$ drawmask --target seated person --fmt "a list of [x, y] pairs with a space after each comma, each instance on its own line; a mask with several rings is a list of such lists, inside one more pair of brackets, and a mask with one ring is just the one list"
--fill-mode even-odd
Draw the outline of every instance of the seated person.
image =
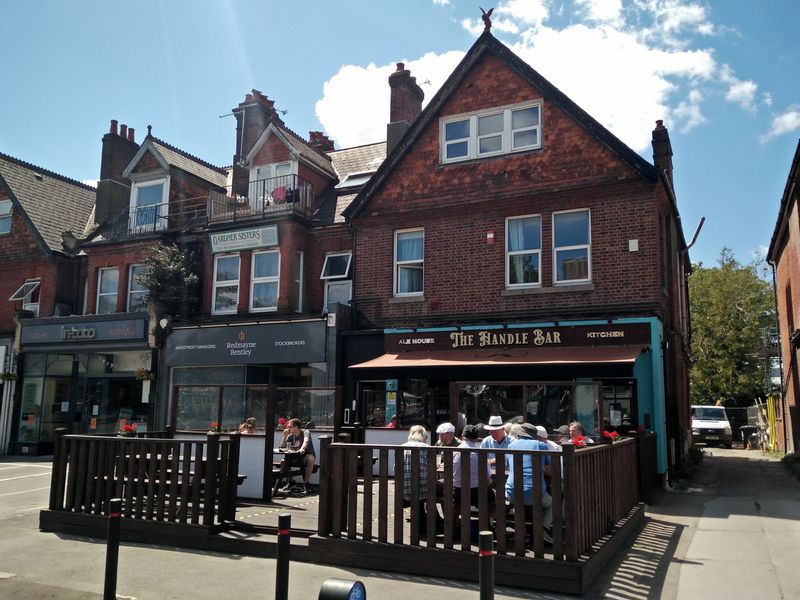
[[578, 421], [574, 421], [569, 424], [569, 435], [570, 439], [579, 436], [584, 436], [584, 444], [593, 444], [594, 440], [586, 435], [585, 429], [582, 424]]
[[[303, 473], [303, 494], [308, 493], [308, 484], [313, 472], [315, 461], [315, 452], [311, 432], [300, 428], [300, 420], [296, 418], [288, 420], [286, 429], [284, 429], [282, 438], [279, 447], [287, 449], [287, 455], [284, 459], [283, 468], [291, 468], [291, 458], [298, 457], [299, 461], [304, 468]], [[291, 488], [293, 482], [289, 480], [283, 489], [286, 491]]]
[[239, 433], [248, 434], [255, 433], [256, 427], [256, 419], [253, 417], [249, 417], [240, 425], [238, 429]]
[[[476, 452], [454, 452], [453, 463], [453, 477], [454, 499], [457, 510], [460, 505], [462, 487], [470, 487], [470, 505], [479, 507], [479, 460]], [[478, 431], [475, 425], [466, 425], [462, 434], [462, 441], [458, 448], [479, 448]], [[469, 459], [469, 481], [462, 482], [461, 475], [461, 462]], [[493, 501], [493, 491], [487, 487], [488, 501]], [[487, 481], [489, 481], [490, 471], [487, 463]]]
[[455, 428], [453, 424], [448, 422], [444, 422], [439, 425], [436, 430], [437, 435], [439, 436], [435, 446], [440, 447], [457, 447], [462, 441], [455, 436]]
[[[541, 455], [542, 471], [541, 481], [533, 482], [534, 469], [533, 464], [534, 457], [526, 453], [522, 458], [522, 479], [521, 484], [526, 509], [532, 508], [534, 493], [534, 485], [539, 485], [542, 492], [542, 505], [543, 509], [542, 526], [544, 530], [544, 540], [552, 544], [552, 498], [547, 492], [545, 475], [549, 475], [550, 456], [546, 455]], [[523, 450], [548, 451], [547, 445], [537, 439], [538, 433], [537, 428], [529, 423], [521, 423], [513, 426], [511, 434], [515, 439], [508, 446], [508, 450]], [[515, 488], [517, 484], [514, 477], [514, 455], [508, 454], [506, 458], [506, 468], [508, 476], [505, 488], [506, 497], [510, 504], [514, 502]]]

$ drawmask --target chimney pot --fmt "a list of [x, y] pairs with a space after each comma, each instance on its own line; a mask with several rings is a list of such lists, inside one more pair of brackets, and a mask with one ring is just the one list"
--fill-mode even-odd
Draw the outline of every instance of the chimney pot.
[[396, 64], [396, 71], [399, 72], [403, 71], [405, 70], [405, 66], [404, 63], [400, 62], [399, 62], [397, 63]]
[[128, 129], [128, 133], [127, 138], [129, 141], [133, 142], [135, 141], [135, 137], [134, 135], [135, 131], [132, 127]]
[[119, 135], [124, 138], [127, 138], [127, 125], [125, 124], [121, 124], [120, 127], [120, 131]]
[[114, 119], [112, 119], [110, 123], [110, 129], [109, 133], [116, 135], [117, 135], [118, 128], [117, 130], [118, 125], [118, 121]]
[[656, 120], [656, 128], [661, 129], [663, 128], [663, 120]]

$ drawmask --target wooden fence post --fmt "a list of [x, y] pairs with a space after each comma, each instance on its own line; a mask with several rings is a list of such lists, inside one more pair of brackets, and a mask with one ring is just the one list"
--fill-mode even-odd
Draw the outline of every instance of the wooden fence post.
[[240, 453], [241, 434], [238, 432], [234, 432], [229, 435], [230, 443], [227, 470], [227, 486], [224, 493], [227, 497], [226, 503], [227, 509], [226, 514], [222, 516], [229, 520], [235, 520], [238, 488], [238, 468]]
[[219, 432], [207, 432], [207, 441], [205, 461], [205, 488], [203, 512], [203, 525], [210, 526], [214, 524], [215, 518], [215, 504], [217, 493], [217, 480], [218, 466], [219, 444]]
[[[358, 475], [349, 472], [347, 457], [347, 453], [342, 450], [342, 466], [343, 470], [342, 479], [341, 512], [341, 531], [347, 530], [348, 501], [349, 477]], [[353, 441], [350, 433], [339, 433], [336, 437], [336, 443], [349, 444]]]
[[318, 534], [323, 537], [330, 535], [331, 527], [331, 518], [330, 511], [332, 491], [331, 469], [332, 459], [332, 452], [330, 448], [333, 437], [330, 435], [321, 435], [319, 438], [321, 463], [318, 470], [320, 483], [319, 492]]
[[578, 525], [576, 495], [578, 482], [575, 477], [575, 448], [570, 444], [565, 444], [562, 448], [563, 468], [565, 520], [565, 556], [567, 561], [577, 561], [580, 555], [577, 547], [578, 531]]
[[55, 436], [54, 453], [52, 465], [49, 505], [50, 510], [62, 509], [61, 505], [63, 497], [63, 486], [65, 474], [65, 459], [64, 454], [65, 450], [63, 436], [67, 433], [67, 428], [56, 428], [54, 432]]

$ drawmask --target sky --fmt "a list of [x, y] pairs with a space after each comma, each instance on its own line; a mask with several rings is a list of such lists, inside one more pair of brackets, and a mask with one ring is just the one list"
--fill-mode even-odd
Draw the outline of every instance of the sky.
[[[341, 148], [384, 140], [389, 109], [388, 75], [403, 61], [430, 100], [483, 30], [478, 3], [461, 0], [135, 0], [5, 0], [0, 21], [0, 151], [73, 179], [92, 182], [99, 176], [101, 139], [113, 118], [134, 128], [140, 142], [151, 124], [153, 135], [213, 164], [231, 165], [235, 144], [235, 120], [230, 111], [254, 88], [276, 102], [287, 126], [306, 138], [309, 131], [324, 130]], [[670, 129], [678, 206], [688, 244], [702, 216], [706, 221], [690, 253], [691, 261], [714, 267], [724, 246], [742, 263], [763, 260], [773, 232], [780, 202], [800, 133], [800, 46], [795, 41], [800, 5], [797, 0], [506, 0], [481, 0], [484, 9], [494, 8], [492, 34], [644, 158], [652, 163], [651, 132], [658, 118]]]

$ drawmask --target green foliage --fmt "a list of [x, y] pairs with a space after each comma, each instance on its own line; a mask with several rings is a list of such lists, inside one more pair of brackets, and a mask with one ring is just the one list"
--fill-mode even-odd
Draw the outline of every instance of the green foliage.
[[692, 336], [692, 365], [690, 373], [690, 391], [692, 404], [712, 404], [721, 398], [726, 406], [747, 406], [752, 404], [754, 398], [765, 395], [766, 365], [763, 330], [775, 325], [774, 298], [771, 284], [761, 277], [757, 265], [744, 266], [737, 262], [728, 248], [721, 251], [718, 267], [708, 268], [696, 264], [689, 280], [689, 294]]
[[179, 318], [190, 318], [199, 307], [200, 289], [200, 280], [197, 274], [193, 272], [192, 259], [190, 253], [173, 245], [159, 244], [151, 255], [146, 258], [143, 262], [145, 268], [139, 278], [139, 283], [148, 290], [149, 298], [158, 314], [164, 314]]

